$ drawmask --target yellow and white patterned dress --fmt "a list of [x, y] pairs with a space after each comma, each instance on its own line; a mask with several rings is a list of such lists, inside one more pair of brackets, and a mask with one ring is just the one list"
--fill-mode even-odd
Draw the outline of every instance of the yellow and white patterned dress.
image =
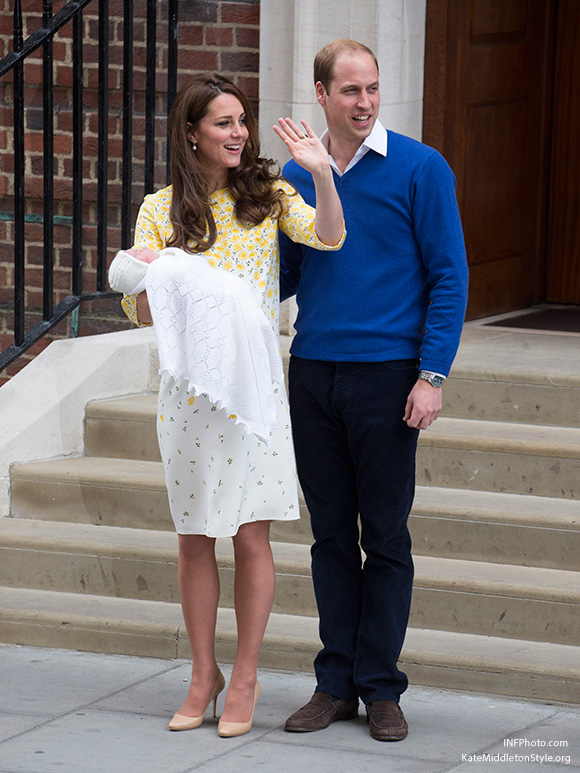
[[[202, 534], [212, 537], [234, 536], [243, 523], [264, 520], [296, 520], [299, 516], [295, 466], [287, 396], [283, 387], [275, 388], [278, 404], [278, 428], [272, 431], [270, 447], [242, 428], [234, 419], [211, 403], [207, 395], [193, 395], [185, 380], [176, 381], [165, 372], [161, 374], [158, 408], [157, 427], [160, 450], [164, 465], [171, 512], [177, 532], [181, 534]], [[217, 231], [216, 243], [204, 254], [214, 268], [231, 272], [246, 282], [256, 297], [277, 335], [279, 331], [279, 270], [278, 227], [294, 241], [326, 250], [340, 248], [344, 239], [335, 248], [324, 245], [315, 234], [313, 209], [283, 181], [278, 184], [286, 192], [284, 213], [278, 218], [271, 216], [258, 225], [246, 225], [237, 220], [234, 213], [234, 199], [227, 188], [212, 195], [212, 209]], [[173, 232], [169, 216], [172, 191], [171, 185], [145, 198], [137, 220], [134, 246], [162, 250]], [[136, 296], [126, 296], [122, 302], [128, 317], [137, 324]]]

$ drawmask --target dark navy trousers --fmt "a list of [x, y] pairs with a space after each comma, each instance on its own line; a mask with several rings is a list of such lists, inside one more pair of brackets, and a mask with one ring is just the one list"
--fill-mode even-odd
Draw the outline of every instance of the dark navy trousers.
[[320, 620], [320, 636], [323, 646], [315, 661], [317, 689], [348, 700], [359, 696], [366, 705], [374, 700], [398, 700], [407, 685], [407, 676], [396, 667], [408, 623], [413, 577], [410, 536], [407, 525], [415, 488], [415, 461], [418, 430], [411, 429], [403, 420], [406, 401], [419, 373], [417, 360], [361, 363], [308, 360], [291, 356], [289, 378], [292, 425], [299, 478], [310, 514], [314, 541], [312, 549], [312, 573]]

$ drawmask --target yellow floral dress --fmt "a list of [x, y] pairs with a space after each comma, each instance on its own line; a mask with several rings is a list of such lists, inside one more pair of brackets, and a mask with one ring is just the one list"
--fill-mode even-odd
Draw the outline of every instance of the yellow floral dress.
[[[243, 523], [262, 520], [294, 520], [299, 517], [296, 476], [287, 395], [283, 387], [274, 388], [278, 403], [278, 428], [271, 432], [269, 447], [258, 439], [210, 401], [207, 395], [196, 395], [189, 391], [186, 379], [175, 381], [167, 372], [161, 372], [157, 424], [159, 444], [164, 465], [171, 512], [177, 532], [181, 534], [202, 534], [212, 537], [234, 536]], [[240, 223], [234, 215], [234, 199], [227, 188], [212, 195], [212, 209], [218, 237], [212, 248], [204, 253], [212, 267], [234, 273], [248, 284], [277, 335], [279, 331], [279, 267], [278, 228], [293, 240], [325, 250], [340, 248], [344, 239], [335, 248], [324, 245], [315, 234], [314, 209], [306, 204], [290, 185], [282, 181], [279, 186], [286, 192], [284, 212], [280, 217], [270, 216], [257, 226]], [[170, 186], [146, 197], [139, 213], [135, 233], [135, 246], [162, 250], [173, 232], [169, 215], [172, 191]], [[123, 298], [123, 307], [131, 320], [138, 324], [135, 295]]]

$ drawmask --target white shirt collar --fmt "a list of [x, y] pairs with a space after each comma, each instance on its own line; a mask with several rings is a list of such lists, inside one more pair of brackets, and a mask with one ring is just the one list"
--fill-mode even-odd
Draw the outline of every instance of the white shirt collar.
[[[385, 157], [387, 154], [387, 144], [388, 136], [385, 128], [377, 118], [370, 134], [364, 140], [349, 163], [344, 172], [340, 171], [331, 155], [330, 158], [331, 167], [341, 176], [355, 166], [364, 156], [370, 149]], [[328, 152], [330, 139], [328, 129], [321, 135], [321, 140]]]

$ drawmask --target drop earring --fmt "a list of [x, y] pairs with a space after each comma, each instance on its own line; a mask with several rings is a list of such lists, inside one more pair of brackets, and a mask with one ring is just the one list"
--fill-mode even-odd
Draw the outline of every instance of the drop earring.
[[197, 145], [195, 141], [193, 141], [192, 146], [194, 153], [197, 149]]

